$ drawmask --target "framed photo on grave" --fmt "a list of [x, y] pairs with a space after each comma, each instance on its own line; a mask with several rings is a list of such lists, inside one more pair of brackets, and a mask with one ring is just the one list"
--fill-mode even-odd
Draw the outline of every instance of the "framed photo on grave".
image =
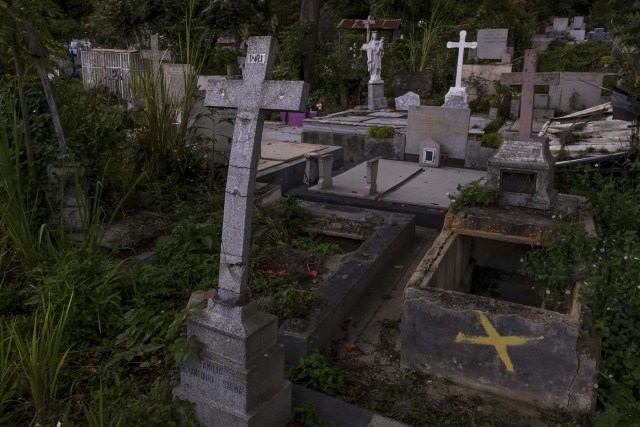
[[421, 166], [434, 167], [439, 167], [440, 161], [440, 144], [429, 138], [421, 144], [419, 163]]

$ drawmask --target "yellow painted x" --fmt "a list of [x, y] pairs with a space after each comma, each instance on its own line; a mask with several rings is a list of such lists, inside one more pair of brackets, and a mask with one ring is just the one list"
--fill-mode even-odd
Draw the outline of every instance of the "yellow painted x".
[[461, 332], [456, 335], [455, 343], [461, 343], [493, 346], [508, 372], [514, 372], [514, 368], [507, 350], [507, 346], [519, 346], [544, 339], [544, 336], [534, 337], [510, 336], [501, 336], [483, 312], [476, 310], [475, 312], [479, 317], [481, 323], [488, 336], [468, 336]]

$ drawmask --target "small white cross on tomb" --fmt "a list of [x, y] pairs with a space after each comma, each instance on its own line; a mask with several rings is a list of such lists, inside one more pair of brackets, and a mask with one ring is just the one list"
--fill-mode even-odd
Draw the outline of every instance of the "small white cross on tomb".
[[462, 69], [463, 63], [464, 49], [475, 49], [477, 46], [477, 42], [466, 42], [465, 40], [467, 33], [464, 29], [460, 33], [460, 38], [459, 42], [447, 42], [447, 48], [459, 48], [457, 65], [456, 72], [456, 77], [455, 88], [459, 88], [462, 87]]

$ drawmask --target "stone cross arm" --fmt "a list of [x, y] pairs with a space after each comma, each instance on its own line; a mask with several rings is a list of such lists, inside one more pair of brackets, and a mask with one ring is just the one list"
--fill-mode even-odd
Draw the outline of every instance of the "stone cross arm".
[[540, 72], [532, 75], [521, 73], [505, 73], [501, 74], [500, 81], [502, 85], [521, 85], [525, 84], [542, 85], [559, 85], [560, 73], [556, 72]]
[[261, 109], [283, 111], [303, 111], [306, 107], [306, 101], [308, 97], [309, 85], [301, 81], [283, 81], [269, 80], [254, 84], [249, 83], [245, 80], [210, 80], [205, 99], [205, 106], [224, 108], [237, 108], [241, 110], [248, 110]]

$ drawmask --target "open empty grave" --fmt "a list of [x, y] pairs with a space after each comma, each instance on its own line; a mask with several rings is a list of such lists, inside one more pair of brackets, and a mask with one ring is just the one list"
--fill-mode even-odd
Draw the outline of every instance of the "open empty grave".
[[540, 236], [551, 231], [551, 218], [533, 214], [530, 218], [520, 210], [500, 212], [473, 208], [457, 214], [449, 214], [443, 230], [405, 289], [401, 328], [401, 363], [405, 367], [447, 379], [461, 385], [507, 399], [519, 400], [542, 408], [557, 408], [579, 414], [590, 413], [595, 405], [594, 387], [596, 376], [596, 350], [584, 327], [575, 284], [558, 311], [547, 310], [538, 285], [520, 273], [526, 253], [542, 240]]

